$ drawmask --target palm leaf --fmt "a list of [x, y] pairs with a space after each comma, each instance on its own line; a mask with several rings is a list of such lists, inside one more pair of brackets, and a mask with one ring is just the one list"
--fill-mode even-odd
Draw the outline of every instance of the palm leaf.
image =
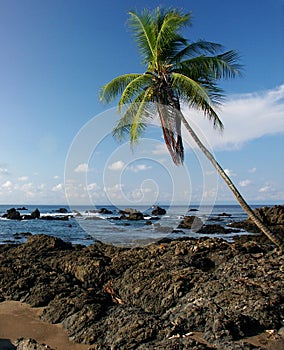
[[[145, 90], [140, 93], [136, 95], [135, 99], [130, 103], [123, 106], [123, 108], [120, 108], [120, 112], [122, 116], [118, 121], [117, 124], [113, 130], [113, 135], [120, 141], [127, 136], [131, 135], [130, 134], [131, 127], [134, 121], [134, 119], [140, 104], [144, 99], [146, 93], [148, 99], [151, 100], [151, 95], [150, 90]], [[145, 128], [146, 125], [142, 119], [140, 124], [142, 124], [137, 128], [142, 132]], [[144, 115], [145, 119], [150, 115], [145, 111]]]
[[153, 78], [151, 74], [141, 74], [135, 78], [131, 81], [129, 83], [125, 88], [121, 95], [121, 97], [118, 104], [118, 108], [121, 109], [123, 105], [130, 103], [133, 99], [138, 94], [146, 87], [150, 85], [151, 85], [152, 81]]
[[147, 88], [149, 89], [145, 90], [144, 95], [138, 106], [137, 110], [133, 118], [131, 125], [130, 132], [130, 141], [132, 145], [138, 141], [142, 131], [144, 131], [146, 124], [140, 121], [143, 121], [143, 117], [145, 118], [147, 114], [146, 110], [149, 102], [149, 97], [151, 94], [151, 88]]
[[175, 90], [181, 99], [188, 103], [190, 107], [200, 110], [207, 116], [209, 120], [213, 121], [213, 126], [221, 130], [223, 129], [223, 125], [217, 114], [212, 106], [213, 104], [206, 90], [202, 85], [190, 78], [181, 74], [177, 73], [172, 73], [172, 79], [173, 77], [172, 85]]
[[222, 54], [215, 56], [199, 56], [191, 59], [185, 60], [180, 62], [178, 66], [183, 70], [187, 67], [191, 74], [194, 78], [204, 77], [218, 80], [224, 78], [234, 78], [239, 75], [241, 75], [241, 70], [242, 66], [238, 63], [239, 59], [238, 53], [232, 50]]
[[213, 55], [223, 49], [223, 46], [217, 43], [210, 42], [202, 40], [199, 40], [199, 41], [192, 43], [189, 44], [181, 50], [173, 57], [172, 61], [175, 62], [179, 62], [185, 58], [186, 57], [194, 58], [197, 54], [198, 55], [204, 54], [202, 55], [208, 54], [208, 53]]
[[169, 47], [172, 51], [172, 45], [180, 45], [184, 41], [182, 37], [177, 34], [181, 27], [188, 23], [190, 18], [190, 14], [182, 14], [176, 10], [172, 10], [166, 12], [161, 15], [162, 19], [159, 20], [160, 24], [157, 29], [158, 29], [158, 34], [157, 36], [155, 49], [156, 51], [156, 59], [165, 57], [164, 51], [168, 53]]
[[143, 63], [148, 63], [154, 59], [155, 55], [155, 49], [154, 51], [155, 43], [155, 36], [153, 23], [151, 13], [149, 10], [145, 10], [139, 15], [134, 11], [129, 12], [130, 17], [129, 20], [129, 26], [132, 30], [137, 43], [139, 49], [143, 58]]
[[126, 86], [132, 81], [141, 75], [142, 74], [132, 73], [132, 74], [128, 74], [122, 75], [114, 79], [110, 82], [108, 84], [104, 85], [100, 92], [100, 99], [103, 103], [104, 102], [108, 103], [112, 101], [117, 97], [122, 94]]

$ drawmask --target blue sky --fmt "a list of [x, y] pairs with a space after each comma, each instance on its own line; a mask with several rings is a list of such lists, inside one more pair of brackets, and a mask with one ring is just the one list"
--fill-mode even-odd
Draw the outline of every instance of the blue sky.
[[[0, 204], [66, 204], [66, 189], [69, 201], [80, 204], [99, 203], [129, 204], [174, 201], [178, 203], [215, 201], [219, 203], [236, 203], [232, 195], [204, 158], [185, 136], [186, 148], [186, 160], [183, 169], [173, 167], [163, 147], [160, 131], [153, 126], [132, 154], [127, 143], [119, 145], [111, 138], [111, 128], [116, 117], [115, 111], [106, 111], [113, 106], [102, 105], [98, 98], [99, 89], [116, 76], [130, 72], [143, 72], [138, 53], [127, 25], [127, 11], [133, 9], [153, 8], [158, 5], [177, 7], [193, 13], [192, 26], [183, 31], [184, 36], [193, 41], [200, 39], [221, 43], [228, 49], [239, 50], [244, 68], [243, 77], [221, 83], [227, 94], [227, 99], [219, 114], [225, 125], [225, 130], [222, 136], [212, 130], [202, 116], [186, 111], [189, 119], [215, 155], [249, 203], [284, 203], [284, 162], [283, 158], [284, 142], [284, 64], [284, 2], [280, 0], [244, 0], [140, 1], [40, 0], [0, 0]], [[101, 138], [101, 129], [106, 137]]]

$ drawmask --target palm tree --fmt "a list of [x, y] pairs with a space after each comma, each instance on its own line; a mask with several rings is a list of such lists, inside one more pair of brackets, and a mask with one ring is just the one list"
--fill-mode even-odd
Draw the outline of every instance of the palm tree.
[[146, 119], [158, 115], [166, 145], [173, 160], [176, 165], [181, 165], [184, 160], [184, 150], [181, 132], [182, 123], [191, 136], [213, 165], [235, 195], [241, 206], [253, 221], [271, 241], [283, 248], [283, 242], [264, 225], [245, 201], [228, 176], [209, 151], [202, 143], [184, 116], [181, 110], [181, 103], [201, 111], [213, 123], [213, 127], [222, 130], [223, 125], [214, 108], [222, 102], [224, 92], [217, 85], [217, 81], [223, 78], [233, 78], [239, 75], [241, 69], [238, 54], [234, 51], [221, 52], [224, 48], [219, 44], [201, 40], [190, 44], [180, 33], [183, 27], [190, 24], [191, 14], [185, 14], [178, 10], [157, 8], [152, 11], [144, 10], [140, 15], [133, 11], [129, 12], [129, 25], [133, 32], [146, 69], [145, 73], [132, 73], [119, 76], [104, 86], [101, 91], [100, 100], [108, 103], [119, 97], [118, 108], [121, 116], [114, 130], [114, 135], [120, 139], [126, 135], [130, 137], [131, 146], [137, 142], [147, 125]]

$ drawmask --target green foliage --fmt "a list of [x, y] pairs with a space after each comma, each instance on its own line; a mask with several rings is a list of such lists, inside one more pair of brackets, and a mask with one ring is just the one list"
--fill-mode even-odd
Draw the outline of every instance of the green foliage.
[[[114, 135], [120, 139], [126, 136], [130, 137], [131, 144], [136, 143], [141, 136], [147, 125], [146, 118], [157, 114], [160, 120], [166, 145], [175, 163], [180, 165], [183, 161], [183, 149], [181, 131], [180, 102], [186, 103], [189, 107], [201, 110], [208, 119], [212, 122], [214, 127], [222, 130], [223, 125], [214, 108], [223, 100], [223, 92], [216, 83], [221, 79], [233, 78], [240, 74], [239, 55], [234, 50], [223, 52], [222, 45], [201, 40], [190, 44], [181, 34], [181, 30], [184, 26], [190, 25], [191, 13], [185, 14], [175, 9], [163, 9], [159, 7], [151, 11], [146, 9], [139, 14], [133, 10], [129, 12], [129, 26], [133, 33], [143, 62], [147, 68], [144, 74], [126, 74], [114, 79], [102, 88], [100, 97], [101, 101], [110, 102], [119, 97], [118, 107], [121, 117], [114, 130]], [[148, 107], [154, 103], [156, 108]]]

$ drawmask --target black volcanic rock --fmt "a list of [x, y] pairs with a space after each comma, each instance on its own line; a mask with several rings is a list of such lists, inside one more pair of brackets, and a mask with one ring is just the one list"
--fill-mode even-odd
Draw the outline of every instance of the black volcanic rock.
[[166, 214], [166, 210], [165, 209], [158, 206], [155, 206], [153, 210], [152, 211], [152, 215], [156, 216], [159, 215], [164, 215]]
[[[96, 350], [115, 349], [127, 350], [132, 349], [191, 349], [196, 350], [207, 349], [261, 349], [248, 344], [248, 337], [259, 334], [267, 330], [274, 330], [276, 335], [283, 325], [284, 297], [283, 299], [284, 281], [283, 274], [284, 256], [269, 243], [261, 242], [258, 236], [251, 236], [245, 240], [231, 243], [215, 238], [203, 238], [198, 240], [186, 237], [174, 241], [167, 239], [141, 247], [126, 248], [99, 243], [88, 246], [72, 245], [57, 238], [44, 235], [33, 235], [28, 238], [26, 243], [19, 245], [0, 245], [0, 300], [16, 300], [43, 307], [42, 320], [53, 323], [62, 323], [72, 341], [93, 344]], [[191, 336], [196, 331], [202, 339]]]
[[[274, 233], [277, 233], [283, 236], [284, 230], [284, 205], [277, 205], [271, 207], [265, 206], [267, 207], [256, 208], [254, 211], [255, 213], [265, 225], [269, 227]], [[229, 225], [231, 227], [240, 228], [245, 230], [249, 232], [260, 233], [260, 229], [255, 225], [249, 217], [244, 221], [238, 222], [234, 222]]]
[[10, 208], [12, 209], [8, 209], [6, 213], [3, 215], [2, 216], [2, 217], [12, 220], [21, 220], [21, 217], [20, 212], [15, 209], [16, 208]]
[[185, 216], [183, 220], [182, 220], [178, 226], [178, 228], [188, 229], [197, 230], [203, 225], [203, 223], [201, 219], [196, 216], [192, 215], [194, 216]]
[[113, 212], [112, 211], [107, 209], [108, 208], [101, 208], [98, 212], [98, 213], [105, 214], [112, 214]]
[[31, 213], [31, 217], [35, 219], [39, 219], [40, 217], [40, 212], [38, 208], [37, 208]]

